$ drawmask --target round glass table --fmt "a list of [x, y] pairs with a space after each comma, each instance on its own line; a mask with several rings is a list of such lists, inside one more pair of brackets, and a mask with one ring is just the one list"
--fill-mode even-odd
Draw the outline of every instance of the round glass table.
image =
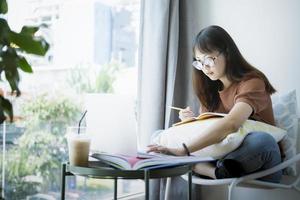
[[184, 164], [186, 165], [179, 165], [170, 167], [156, 168], [143, 169], [135, 170], [122, 170], [110, 167], [108, 165], [98, 161], [89, 161], [88, 167], [82, 167], [70, 165], [69, 163], [63, 163], [61, 170], [61, 200], [65, 200], [65, 182], [66, 176], [82, 176], [90, 178], [103, 179], [114, 179], [114, 199], [117, 200], [117, 183], [118, 179], [143, 179], [145, 183], [145, 199], [148, 200], [149, 198], [149, 179], [162, 178], [172, 177], [179, 176], [186, 174], [188, 174], [188, 191], [187, 195], [189, 200], [191, 200], [192, 194], [192, 165]]

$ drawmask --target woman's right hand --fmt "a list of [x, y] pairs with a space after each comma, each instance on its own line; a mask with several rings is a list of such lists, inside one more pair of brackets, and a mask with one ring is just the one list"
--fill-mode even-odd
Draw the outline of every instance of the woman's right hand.
[[182, 121], [186, 120], [190, 118], [195, 117], [195, 115], [191, 109], [189, 108], [191, 107], [187, 107], [187, 108], [180, 110], [179, 115], [179, 117], [181, 120]]

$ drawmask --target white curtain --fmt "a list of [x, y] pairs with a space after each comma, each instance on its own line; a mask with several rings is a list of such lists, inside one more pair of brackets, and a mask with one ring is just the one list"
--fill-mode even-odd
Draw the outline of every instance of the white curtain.
[[[141, 3], [141, 21], [139, 59], [138, 107], [138, 120], [139, 148], [145, 148], [149, 143], [152, 133], [157, 130], [166, 128], [176, 121], [178, 121], [178, 111], [172, 111], [167, 107], [170, 105], [181, 107], [191, 106], [196, 113], [198, 109], [197, 101], [193, 93], [191, 76], [192, 68], [191, 64], [192, 60], [192, 41], [196, 34], [199, 30], [193, 26], [196, 19], [193, 18], [193, 6], [197, 0], [191, 0], [187, 1], [181, 0], [143, 0]], [[186, 199], [186, 191], [183, 190], [185, 182], [177, 178], [172, 183], [171, 199]], [[151, 186], [151, 199], [162, 199], [164, 190], [163, 180], [154, 182]]]
[[177, 65], [179, 34], [179, 13], [178, 15], [179, 0], [144, 0], [141, 4], [141, 22], [139, 59], [139, 63], [138, 106], [138, 122], [139, 141], [142, 148], [149, 144], [150, 135], [156, 130], [164, 128], [168, 120], [170, 111], [166, 109], [166, 105], [171, 105], [174, 88], [174, 83]]
[[139, 51], [138, 112], [139, 147], [143, 148], [148, 144], [152, 133], [156, 130], [169, 127], [174, 121], [178, 120], [178, 111], [170, 110], [168, 106], [172, 105], [184, 107], [188, 105], [192, 107], [197, 113], [198, 107], [196, 98], [193, 94], [191, 82], [192, 43], [194, 37], [198, 30], [193, 25], [195, 21], [192, 14], [189, 10], [193, 8], [195, 1], [163, 0], [143, 0], [141, 3], [141, 23]]

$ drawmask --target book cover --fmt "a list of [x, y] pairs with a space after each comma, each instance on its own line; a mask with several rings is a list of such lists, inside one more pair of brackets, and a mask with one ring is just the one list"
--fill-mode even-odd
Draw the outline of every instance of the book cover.
[[211, 118], [217, 118], [226, 116], [226, 114], [222, 113], [204, 112], [206, 113], [203, 113], [196, 117], [192, 117], [187, 119], [174, 124], [171, 126], [176, 126], [192, 122], [200, 120], [203, 120]]
[[128, 170], [135, 170], [147, 168], [157, 168], [169, 166], [174, 166], [184, 164], [189, 164], [203, 162], [211, 161], [215, 160], [211, 157], [184, 156], [173, 156], [161, 154], [152, 154], [148, 156], [140, 156], [136, 155], [136, 156], [123, 155], [119, 154], [99, 153], [95, 153], [90, 156], [101, 161], [111, 166], [119, 169]]

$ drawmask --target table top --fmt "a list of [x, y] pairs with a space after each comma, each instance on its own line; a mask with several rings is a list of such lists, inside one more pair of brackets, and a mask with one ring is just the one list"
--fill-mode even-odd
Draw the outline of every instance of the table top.
[[143, 179], [145, 178], [145, 174], [148, 173], [149, 178], [161, 178], [179, 176], [187, 173], [191, 171], [191, 165], [186, 164], [184, 165], [175, 166], [162, 168], [148, 169], [131, 170], [127, 170], [117, 169], [110, 166], [99, 161], [89, 161], [89, 163], [87, 167], [74, 166], [69, 164], [70, 163], [65, 163], [66, 167], [66, 171], [74, 175], [84, 176], [92, 178], [110, 179], [114, 178], [133, 179]]

